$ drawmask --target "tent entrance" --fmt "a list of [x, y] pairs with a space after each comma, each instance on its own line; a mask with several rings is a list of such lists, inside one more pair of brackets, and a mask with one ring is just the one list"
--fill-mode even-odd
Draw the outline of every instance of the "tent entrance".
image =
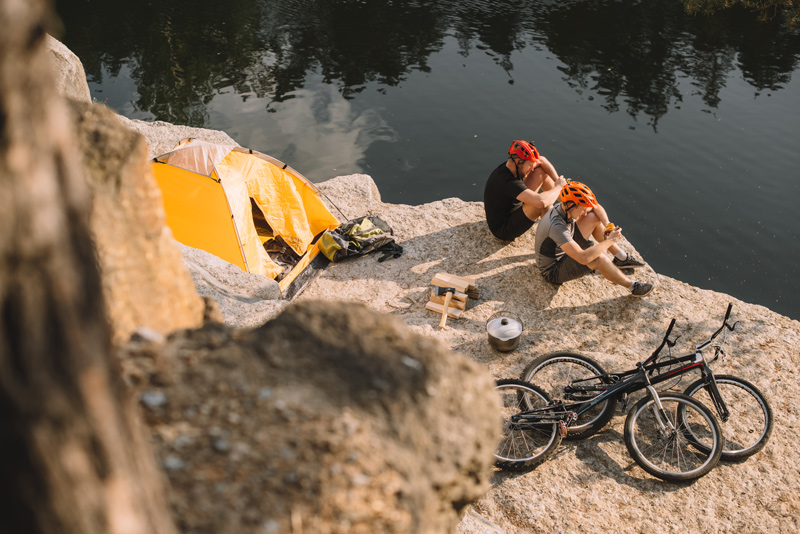
[[266, 219], [262, 211], [254, 199], [249, 197], [254, 225], [258, 236], [265, 250], [272, 261], [283, 270], [275, 277], [276, 282], [281, 282], [292, 270], [297, 265], [301, 258], [285, 241], [280, 235], [276, 235]]

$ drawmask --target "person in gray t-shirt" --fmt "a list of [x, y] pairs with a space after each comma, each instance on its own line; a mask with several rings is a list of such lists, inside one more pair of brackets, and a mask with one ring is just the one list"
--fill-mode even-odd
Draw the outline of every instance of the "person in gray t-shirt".
[[[652, 284], [633, 281], [628, 278], [605, 252], [616, 254], [621, 251], [615, 244], [622, 238], [621, 228], [617, 227], [606, 236], [604, 227], [592, 210], [597, 204], [596, 198], [588, 187], [579, 182], [571, 181], [560, 191], [559, 200], [540, 220], [536, 230], [535, 245], [537, 266], [544, 279], [551, 283], [559, 284], [582, 277], [596, 269], [608, 280], [629, 289], [634, 296], [645, 296], [653, 290]], [[599, 243], [593, 244], [587, 239], [592, 235]]]

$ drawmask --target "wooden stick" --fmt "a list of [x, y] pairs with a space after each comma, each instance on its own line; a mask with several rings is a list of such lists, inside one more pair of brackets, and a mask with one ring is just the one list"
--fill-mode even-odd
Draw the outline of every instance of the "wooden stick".
[[451, 299], [453, 294], [451, 291], [446, 294], [445, 301], [443, 307], [442, 317], [439, 325], [440, 329], [445, 328], [445, 324], [447, 319], [447, 313], [449, 305]]

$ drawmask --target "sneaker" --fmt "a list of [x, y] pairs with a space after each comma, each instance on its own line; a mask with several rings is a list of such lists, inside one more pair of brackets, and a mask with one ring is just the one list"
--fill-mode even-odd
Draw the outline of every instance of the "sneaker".
[[634, 258], [630, 253], [626, 253], [626, 257], [624, 260], [620, 260], [614, 256], [613, 263], [617, 268], [636, 268], [641, 267], [646, 264]]
[[652, 292], [654, 288], [653, 284], [648, 283], [634, 282], [633, 284], [633, 288], [631, 291], [631, 295], [638, 297], [642, 297], [647, 295]]

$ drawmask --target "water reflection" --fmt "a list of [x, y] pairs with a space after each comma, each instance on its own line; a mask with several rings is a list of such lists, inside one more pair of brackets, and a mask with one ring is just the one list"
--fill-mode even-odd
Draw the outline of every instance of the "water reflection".
[[565, 82], [579, 92], [592, 92], [602, 97], [604, 109], [613, 112], [623, 109], [634, 118], [640, 115], [648, 116], [648, 123], [655, 127], [659, 119], [684, 99], [679, 85], [682, 78], [690, 78], [695, 92], [709, 108], [717, 108], [720, 102], [720, 94], [730, 73], [738, 66], [757, 91], [767, 88], [777, 90], [789, 79], [798, 62], [799, 34], [785, 31], [778, 20], [768, 24], [756, 23], [752, 15], [742, 10], [731, 10], [710, 18], [689, 16], [684, 13], [682, 3], [674, 1], [623, 2], [611, 0], [586, 2], [577, 0], [564, 2], [548, 10], [536, 25], [547, 38], [547, 46], [564, 64]]
[[462, 56], [477, 52], [489, 53], [514, 83], [513, 53], [530, 46], [546, 48], [563, 62], [564, 83], [579, 94], [595, 97], [608, 112], [623, 111], [655, 127], [662, 116], [681, 102], [680, 80], [687, 76], [708, 108], [717, 108], [727, 75], [737, 66], [756, 91], [780, 90], [797, 67], [800, 36], [785, 29], [779, 21], [760, 23], [744, 10], [730, 10], [711, 18], [686, 16], [681, 3], [674, 0], [616, 0], [502, 1], [422, 2], [318, 0], [232, 0], [224, 3], [208, 0], [176, 0], [166, 3], [135, 2], [109, 3], [96, 0], [61, 0], [56, 4], [68, 30], [62, 39], [83, 60], [89, 80], [97, 82], [127, 66], [138, 91], [134, 110], [165, 121], [196, 126], [208, 125], [208, 105], [223, 89], [230, 88], [245, 101], [252, 96], [268, 100], [267, 109], [297, 97], [311, 71], [336, 88], [345, 99], [352, 98], [373, 82], [390, 87], [400, 85], [412, 71], [427, 71], [429, 56], [440, 50], [445, 37], [456, 37]]
[[[283, 161], [304, 162], [303, 173], [309, 176], [315, 176], [359, 173], [368, 148], [375, 142], [397, 142], [398, 134], [382, 116], [377, 108], [359, 109], [331, 85], [322, 83], [318, 76], [309, 76], [308, 84], [311, 88], [304, 88], [293, 91], [293, 98], [285, 100], [280, 107], [280, 119], [268, 122], [258, 121], [233, 125], [226, 129], [236, 139], [247, 138], [250, 146], [270, 146], [274, 156]], [[247, 100], [238, 106], [241, 113], [258, 114], [264, 104], [258, 99]], [[229, 109], [229, 100], [233, 95], [227, 94], [215, 100], [212, 108]], [[275, 139], [284, 140], [279, 145]]]

